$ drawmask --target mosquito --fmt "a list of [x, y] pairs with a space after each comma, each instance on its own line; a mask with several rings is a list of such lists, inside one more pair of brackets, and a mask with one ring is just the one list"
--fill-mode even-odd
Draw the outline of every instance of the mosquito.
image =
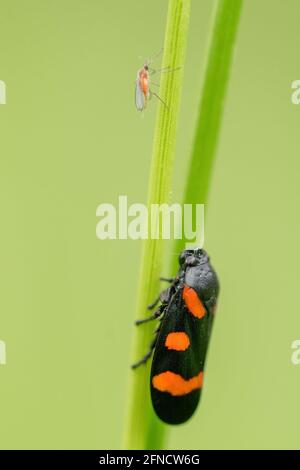
[[157, 73], [162, 73], [173, 72], [176, 70], [180, 69], [180, 67], [175, 68], [167, 67], [162, 68], [156, 70], [150, 67], [152, 60], [147, 60], [144, 64], [142, 68], [138, 70], [135, 85], [135, 104], [138, 111], [143, 111], [147, 106], [149, 99], [154, 96], [168, 109], [167, 104], [161, 99], [159, 95], [151, 90], [150, 85], [160, 86], [149, 78]]

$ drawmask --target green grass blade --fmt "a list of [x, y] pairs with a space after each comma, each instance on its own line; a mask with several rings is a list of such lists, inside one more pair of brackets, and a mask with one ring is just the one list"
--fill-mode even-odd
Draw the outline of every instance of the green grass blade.
[[[234, 47], [243, 0], [219, 0], [214, 15], [212, 31], [207, 56], [204, 80], [194, 138], [193, 146], [187, 176], [183, 200], [183, 204], [205, 204], [205, 209], [207, 214], [207, 203], [209, 190], [223, 114], [223, 107], [227, 89]], [[183, 238], [174, 242], [174, 248], [171, 263], [170, 276], [174, 275], [178, 268], [178, 255], [185, 247], [186, 240]], [[163, 435], [158, 434], [156, 441], [157, 444]]]
[[[243, 0], [219, 0], [217, 4], [208, 51], [205, 70], [205, 74], [193, 145], [183, 199], [183, 203], [198, 204], [204, 204], [207, 213], [207, 204], [212, 171], [214, 163], [220, 130], [223, 113], [224, 101], [226, 95], [236, 36]], [[180, 253], [184, 248], [186, 239], [176, 241], [174, 253]], [[177, 261], [177, 255], [172, 261], [172, 273], [176, 271]]]
[[[183, 76], [183, 70], [172, 73], [163, 73], [161, 77], [160, 95], [169, 108], [159, 102], [154, 141], [148, 196], [148, 206], [168, 202], [171, 188], [173, 161]], [[151, 436], [160, 436], [160, 446], [163, 446], [163, 438], [162, 425], [158, 420], [154, 422], [149, 393], [149, 364], [134, 371], [130, 371], [130, 388], [129, 393], [128, 416], [125, 431], [125, 439], [124, 448], [129, 449], [145, 449], [151, 446]], [[190, 0], [169, 0], [169, 4], [162, 67], [168, 67], [175, 68], [184, 64], [185, 53], [189, 19]], [[141, 318], [147, 314], [146, 306], [157, 296], [162, 265], [163, 243], [161, 239], [149, 239], [144, 242], [143, 248], [137, 306], [137, 317]], [[134, 337], [133, 362], [141, 358], [145, 353], [153, 336], [153, 326], [146, 324], [136, 329]]]

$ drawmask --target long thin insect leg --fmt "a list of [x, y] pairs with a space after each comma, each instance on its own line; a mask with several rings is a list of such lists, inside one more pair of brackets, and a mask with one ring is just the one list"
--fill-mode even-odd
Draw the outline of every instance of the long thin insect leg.
[[170, 69], [170, 66], [166, 66], [168, 67], [164, 67], [160, 69], [155, 69], [151, 67], [148, 68], [151, 76], [152, 75], [153, 75], [157, 73], [165, 71]]
[[164, 305], [162, 305], [158, 307], [158, 309], [149, 316], [145, 318], [141, 319], [135, 321], [135, 324], [138, 325], [149, 322], [150, 321], [154, 320], [161, 316], [166, 306]]
[[159, 96], [159, 95], [154, 92], [151, 92], [153, 95], [157, 97], [160, 101], [166, 108], [167, 109], [169, 109], [167, 105]]
[[149, 67], [150, 76], [151, 75], [153, 75], [157, 73], [167, 73], [174, 72], [181, 69], [181, 67], [179, 67], [171, 68], [170, 66], [159, 69], [153, 69]]

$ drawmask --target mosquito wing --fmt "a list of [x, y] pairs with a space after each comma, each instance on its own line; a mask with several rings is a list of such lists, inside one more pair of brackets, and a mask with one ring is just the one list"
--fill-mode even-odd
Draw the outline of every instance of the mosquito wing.
[[139, 80], [136, 80], [135, 89], [135, 104], [138, 111], [142, 111], [145, 107], [145, 98], [140, 86]]

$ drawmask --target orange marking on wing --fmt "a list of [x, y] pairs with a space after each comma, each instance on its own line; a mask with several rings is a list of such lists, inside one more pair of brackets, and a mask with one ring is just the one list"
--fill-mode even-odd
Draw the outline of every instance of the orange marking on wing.
[[183, 290], [183, 294], [182, 295], [185, 302], [186, 306], [191, 314], [200, 319], [204, 317], [206, 313], [206, 311], [204, 307], [195, 290], [190, 287], [185, 285]]
[[189, 347], [190, 343], [190, 341], [188, 335], [184, 332], [172, 332], [167, 335], [165, 342], [165, 346], [169, 349], [175, 350], [178, 351], [184, 351]]
[[174, 373], [170, 371], [167, 371], [156, 375], [152, 379], [152, 384], [154, 388], [162, 392], [167, 392], [174, 396], [183, 396], [197, 389], [201, 389], [203, 384], [203, 373], [202, 371], [197, 375], [187, 380], [184, 379], [181, 375]]

